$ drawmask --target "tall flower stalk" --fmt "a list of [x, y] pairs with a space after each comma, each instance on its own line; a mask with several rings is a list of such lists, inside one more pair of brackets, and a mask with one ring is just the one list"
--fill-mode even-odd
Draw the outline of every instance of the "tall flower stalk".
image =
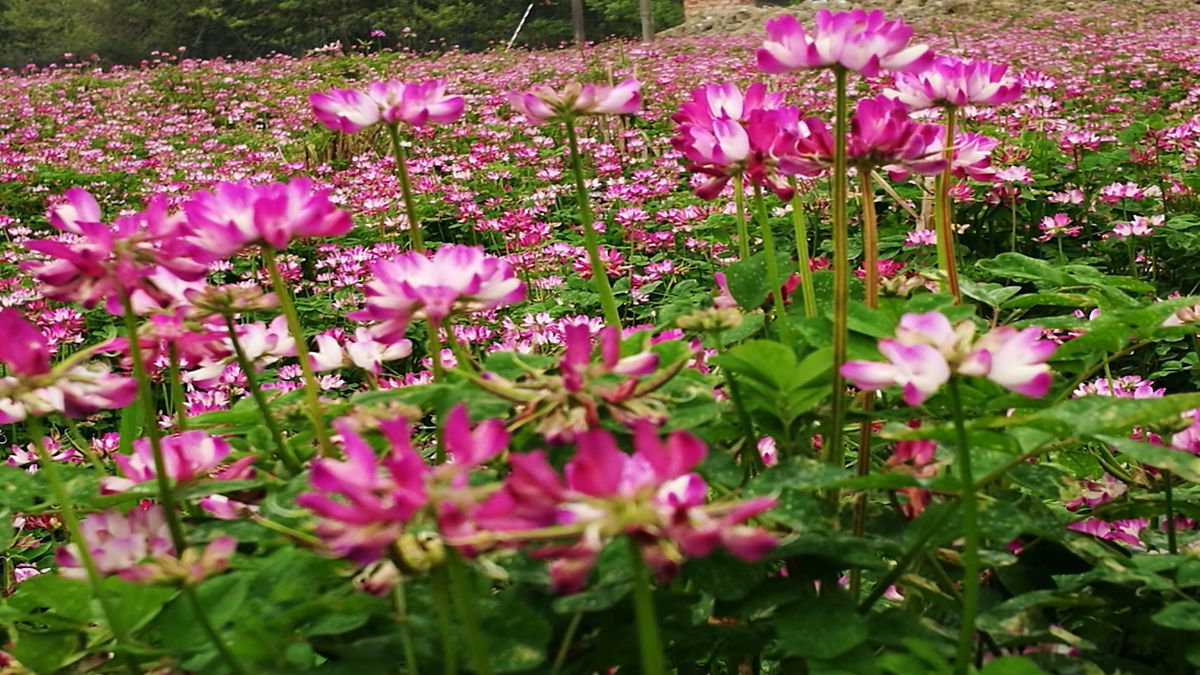
[[798, 259], [798, 270], [801, 281], [801, 288], [806, 318], [816, 317], [816, 307], [815, 290], [812, 284], [811, 256], [808, 241], [807, 225], [803, 206], [803, 202], [798, 190], [797, 180], [793, 177], [789, 177], [789, 184], [793, 192], [793, 196], [791, 201], [793, 226]]
[[846, 385], [841, 370], [847, 359], [848, 333], [849, 271], [847, 208], [848, 197], [846, 140], [848, 121], [847, 80], [848, 71], [842, 67], [834, 67], [835, 83], [834, 153], [831, 180], [831, 195], [833, 262], [833, 368], [830, 422], [826, 436], [825, 453], [827, 461], [838, 466], [844, 464], [844, 425], [847, 408]]
[[243, 373], [249, 390], [259, 409], [260, 413], [276, 447], [279, 458], [291, 474], [295, 475], [303, 471], [299, 461], [288, 445], [270, 408], [259, 383], [256, 368], [247, 356], [240, 342], [232, 316], [226, 315], [224, 319], [237, 362]]
[[980, 561], [979, 557], [980, 535], [978, 523], [978, 510], [976, 488], [972, 471], [970, 446], [966, 431], [957, 378], [951, 377], [948, 383], [949, 400], [953, 416], [957, 446], [956, 462], [959, 469], [960, 495], [964, 547], [962, 556], [963, 576], [961, 587], [961, 615], [955, 663], [955, 675], [967, 675], [974, 657], [975, 623], [979, 591]]
[[733, 176], [732, 181], [735, 201], [737, 241], [739, 260], [745, 260], [750, 257], [749, 248], [749, 237], [746, 214], [744, 187], [744, 175], [739, 172]]
[[181, 553], [188, 547], [177, 509], [173, 487], [167, 470], [161, 445], [161, 436], [159, 428], [152, 384], [146, 372], [141, 350], [138, 332], [138, 320], [128, 293], [122, 292], [121, 298], [133, 375], [138, 387], [138, 398], [135, 404], [141, 408], [146, 435], [149, 441], [154, 463], [156, 484], [172, 541], [176, 551]]
[[471, 584], [469, 570], [462, 559], [457, 553], [452, 552], [447, 555], [446, 565], [450, 586], [450, 592], [465, 633], [468, 651], [470, 655], [474, 671], [478, 675], [490, 675], [493, 671], [490, 661], [490, 653], [482, 632], [476, 600]]
[[584, 240], [592, 273], [592, 282], [599, 297], [605, 319], [607, 324], [620, 330], [621, 324], [617, 304], [608, 277], [606, 268], [600, 256], [598, 238], [594, 225], [594, 218], [586, 186], [581, 158], [578, 146], [578, 141], [573, 119], [568, 119], [565, 123], [572, 171], [574, 176], [580, 223], [583, 230]]
[[411, 181], [407, 166], [407, 155], [403, 147], [399, 134], [398, 123], [386, 124], [396, 167], [396, 171], [400, 186], [405, 209], [405, 214], [412, 251], [425, 252], [425, 247], [419, 218], [412, 192]]
[[629, 546], [634, 573], [633, 602], [637, 635], [641, 660], [641, 674], [646, 675], [665, 675], [665, 660], [654, 605], [650, 572], [636, 544], [631, 541]]
[[303, 329], [288, 286], [281, 274], [274, 249], [263, 245], [262, 250], [264, 260], [274, 291], [278, 298], [279, 306], [296, 346], [296, 353], [304, 380], [306, 410], [309, 420], [324, 456], [334, 457], [339, 454], [333, 445], [326, 430], [320, 400], [320, 390], [313, 368]]
[[958, 279], [952, 204], [949, 192], [951, 186], [956, 128], [957, 108], [953, 106], [944, 106], [944, 116], [945, 133], [943, 145], [943, 156], [945, 167], [936, 182], [935, 205], [935, 225], [937, 233], [936, 242], [940, 266], [945, 276], [945, 290], [953, 296], [956, 303], [961, 303], [961, 292]]
[[770, 225], [761, 186], [755, 186], [755, 207], [763, 242], [764, 253], [766, 258], [766, 269], [775, 311], [775, 320], [778, 332], [784, 343], [790, 347], [794, 342], [782, 294], [782, 283], [779, 271], [773, 232]]

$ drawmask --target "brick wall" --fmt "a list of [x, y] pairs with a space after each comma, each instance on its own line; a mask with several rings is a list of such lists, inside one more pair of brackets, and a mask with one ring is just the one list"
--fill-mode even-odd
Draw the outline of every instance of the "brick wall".
[[684, 0], [683, 4], [684, 8], [685, 18], [690, 19], [701, 17], [707, 13], [739, 7], [748, 6], [752, 6], [755, 4], [754, 0]]

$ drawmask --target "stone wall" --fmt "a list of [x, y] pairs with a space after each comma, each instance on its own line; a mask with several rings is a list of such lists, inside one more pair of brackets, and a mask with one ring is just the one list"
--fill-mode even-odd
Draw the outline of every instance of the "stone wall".
[[718, 12], [724, 12], [735, 8], [751, 6], [755, 5], [754, 0], [684, 0], [683, 4], [685, 17], [689, 20], [701, 17], [708, 13]]

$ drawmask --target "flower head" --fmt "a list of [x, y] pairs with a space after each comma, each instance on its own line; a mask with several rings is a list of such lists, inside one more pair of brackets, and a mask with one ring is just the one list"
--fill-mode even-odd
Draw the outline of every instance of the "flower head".
[[335, 89], [322, 93], [309, 94], [309, 102], [318, 121], [334, 131], [353, 133], [382, 121], [392, 124], [403, 123], [418, 127], [430, 123], [448, 123], [460, 118], [464, 108], [463, 97], [446, 95], [446, 81], [432, 80], [419, 83], [405, 83], [392, 80], [371, 83], [365, 91], [350, 89]]
[[894, 88], [885, 93], [897, 98], [914, 109], [919, 110], [937, 106], [998, 105], [1011, 102], [1019, 98], [1022, 92], [1022, 85], [1014, 78], [1006, 76], [1007, 67], [983, 61], [966, 61], [946, 56], [940, 56], [926, 69], [916, 72], [906, 72], [897, 74]]
[[[202, 431], [193, 430], [165, 437], [160, 440], [166, 474], [177, 484], [205, 477], [216, 470], [232, 450], [227, 442]], [[138, 484], [154, 480], [156, 473], [152, 449], [148, 439], [142, 438], [134, 441], [132, 455], [114, 455], [114, 459], [123, 477], [106, 476], [101, 479], [101, 492], [121, 492]], [[255, 458], [251, 455], [235, 462], [231, 467], [222, 473], [229, 477], [242, 475]]]
[[473, 312], [493, 309], [521, 301], [524, 297], [524, 287], [506, 260], [485, 254], [482, 248], [462, 245], [444, 245], [430, 256], [416, 252], [410, 252], [371, 264], [373, 279], [366, 284], [366, 305], [364, 309], [350, 314], [350, 318], [361, 321], [380, 321], [373, 331], [377, 339], [390, 343], [402, 338], [408, 322], [413, 318], [426, 318], [437, 324], [455, 312]]
[[640, 82], [634, 79], [627, 79], [615, 86], [573, 83], [558, 91], [544, 85], [526, 93], [513, 92], [508, 95], [509, 102], [516, 111], [535, 123], [559, 119], [568, 120], [580, 115], [633, 114], [641, 106]]
[[816, 30], [809, 35], [792, 15], [784, 15], [766, 23], [767, 38], [757, 52], [758, 67], [766, 73], [782, 73], [800, 69], [837, 67], [859, 72], [868, 77], [875, 77], [882, 70], [918, 72], [926, 68], [934, 56], [925, 45], [908, 45], [913, 30], [901, 20], [885, 20], [883, 12], [858, 10], [833, 13], [822, 8], [815, 16]]
[[198, 259], [211, 260], [225, 258], [251, 244], [262, 244], [277, 250], [285, 249], [293, 239], [312, 237], [332, 237], [344, 235], [352, 226], [349, 214], [336, 208], [329, 199], [327, 191], [316, 189], [308, 179], [294, 179], [286, 183], [255, 185], [245, 181], [234, 183], [219, 183], [213, 191], [195, 192], [183, 207], [193, 231], [188, 237], [188, 243]]

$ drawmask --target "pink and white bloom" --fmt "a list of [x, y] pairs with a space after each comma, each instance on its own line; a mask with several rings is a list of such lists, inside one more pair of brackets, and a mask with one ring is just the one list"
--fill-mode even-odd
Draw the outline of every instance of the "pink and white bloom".
[[353, 89], [333, 89], [324, 93], [311, 93], [308, 98], [316, 118], [325, 126], [332, 130], [344, 133], [353, 133], [373, 125], [381, 120], [382, 116], [379, 104], [364, 92]]
[[1160, 214], [1149, 217], [1139, 215], [1133, 217], [1130, 222], [1120, 222], [1114, 223], [1113, 230], [1113, 235], [1119, 238], [1150, 236], [1154, 234], [1156, 228], [1164, 224], [1166, 217]]
[[933, 107], [951, 107], [999, 105], [1015, 101], [1022, 94], [1022, 87], [1018, 79], [1006, 75], [1007, 67], [983, 61], [966, 61], [947, 56], [939, 56], [927, 69], [900, 73], [896, 76], [893, 89], [886, 90], [886, 94], [897, 98], [914, 109], [921, 110]]
[[574, 83], [569, 84], [558, 92], [548, 86], [541, 86], [529, 92], [511, 92], [508, 96], [509, 103], [516, 111], [535, 123], [558, 119], [567, 120], [580, 115], [631, 114], [637, 112], [641, 105], [640, 83], [635, 79], [627, 79], [615, 86]]
[[1048, 392], [1051, 381], [1051, 368], [1045, 363], [1057, 348], [1055, 341], [1043, 339], [1043, 330], [1038, 327], [1031, 327], [1020, 330], [1005, 326], [1000, 326], [981, 337], [974, 345], [975, 349], [986, 353], [990, 365], [984, 377], [1011, 391], [1031, 398], [1040, 398]]
[[691, 91], [691, 100], [681, 104], [679, 109], [671, 118], [679, 127], [696, 126], [712, 130], [715, 120], [731, 120], [739, 122], [746, 122], [754, 111], [762, 109], [772, 110], [783, 107], [785, 97], [779, 92], [769, 92], [763, 83], [752, 83], [744, 93], [733, 83], [703, 85]]
[[371, 83], [365, 91], [350, 89], [334, 89], [324, 93], [309, 94], [309, 102], [318, 121], [334, 131], [353, 133], [382, 121], [391, 124], [403, 123], [417, 127], [430, 123], [448, 123], [457, 120], [465, 110], [463, 97], [446, 95], [447, 83], [443, 80], [433, 80], [417, 83], [406, 83], [390, 80]]
[[767, 37], [756, 53], [758, 68], [766, 73], [783, 73], [795, 70], [837, 67], [859, 72], [868, 77], [875, 77], [883, 70], [919, 72], [927, 68], [933, 58], [931, 50], [924, 45], [908, 45], [913, 30], [901, 20], [885, 20], [883, 12], [858, 10], [833, 13], [822, 8], [815, 15], [816, 30], [810, 35], [792, 15], [785, 15], [766, 22]]
[[521, 301], [524, 297], [524, 288], [507, 261], [487, 254], [479, 247], [460, 245], [444, 245], [431, 255], [411, 252], [373, 263], [370, 267], [373, 279], [367, 283], [365, 308], [348, 315], [354, 320], [380, 322], [372, 330], [373, 335], [382, 342], [392, 343], [402, 338], [409, 321], [414, 318], [426, 318], [438, 325], [454, 312], [467, 313], [494, 309]]
[[186, 238], [196, 259], [211, 261], [225, 258], [249, 245], [260, 244], [279, 250], [285, 249], [292, 240], [311, 237], [336, 237], [346, 233], [353, 227], [349, 214], [336, 208], [330, 200], [327, 190], [316, 189], [310, 180], [300, 178], [284, 183], [254, 185], [246, 181], [220, 183], [211, 191], [199, 191], [192, 194], [184, 209], [189, 224], [194, 231]]
[[[161, 438], [161, 446], [166, 473], [173, 482], [182, 483], [206, 477], [216, 471], [231, 451], [229, 444], [224, 440], [202, 431], [192, 430]], [[123, 492], [138, 484], [154, 480], [157, 474], [152, 450], [148, 439], [140, 438], [133, 442], [133, 453], [129, 455], [115, 454], [114, 459], [122, 477], [106, 476], [100, 479], [101, 493]], [[255, 458], [251, 455], [236, 461], [223, 472], [226, 478], [243, 477]]]
[[1040, 236], [1035, 238], [1035, 241], [1044, 242], [1048, 241], [1057, 236], [1078, 237], [1082, 231], [1082, 226], [1072, 224], [1072, 220], [1068, 214], [1058, 213], [1053, 216], [1049, 216], [1043, 217], [1039, 224], [1039, 229], [1044, 233]]

